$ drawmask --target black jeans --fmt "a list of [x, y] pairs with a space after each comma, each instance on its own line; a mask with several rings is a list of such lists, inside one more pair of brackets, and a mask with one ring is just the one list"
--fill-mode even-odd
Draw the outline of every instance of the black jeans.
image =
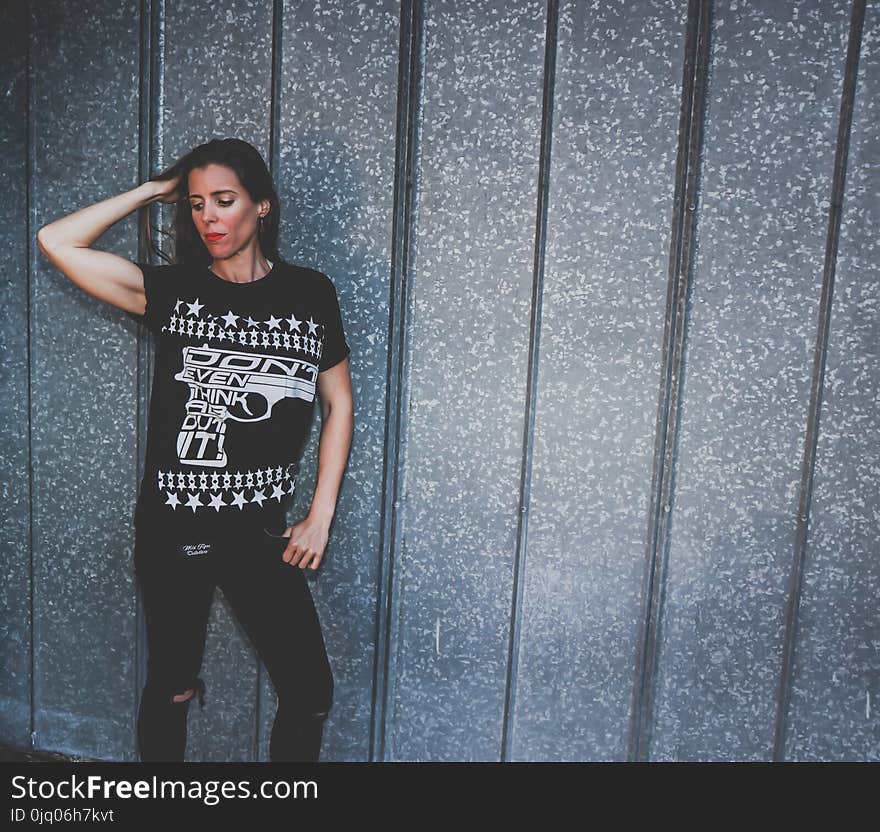
[[[215, 586], [219, 586], [266, 667], [279, 700], [270, 740], [270, 761], [318, 761], [323, 724], [333, 700], [333, 680], [320, 625], [303, 569], [284, 562], [281, 556], [289, 540], [261, 531], [205, 545], [168, 543], [140, 530], [136, 536], [134, 563], [145, 612], [148, 647], [147, 677], [138, 712], [137, 732], [141, 761], [183, 761], [185, 752], [188, 705], [197, 692], [204, 707], [205, 684], [199, 676], [205, 645], [207, 623]], [[172, 701], [190, 690], [196, 691], [189, 700]]]

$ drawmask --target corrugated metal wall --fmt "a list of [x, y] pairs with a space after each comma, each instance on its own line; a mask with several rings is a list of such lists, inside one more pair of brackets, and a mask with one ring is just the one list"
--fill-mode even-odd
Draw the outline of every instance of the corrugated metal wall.
[[[17, 1], [0, 10], [8, 47], [2, 62], [5, 262], [2, 285], [2, 659], [0, 741], [105, 759], [135, 760], [134, 721], [147, 657], [132, 564], [132, 517], [144, 447], [151, 345], [123, 313], [80, 292], [38, 253], [36, 230], [61, 215], [130, 188], [211, 136], [236, 135], [260, 147], [273, 168], [282, 201], [285, 256], [328, 272], [336, 282], [351, 350], [358, 423], [327, 556], [312, 585], [337, 682], [322, 755], [325, 760], [879, 760], [880, 442], [878, 226], [878, 9], [862, 0], [643, 0], [574, 0], [234, 2]], [[206, 709], [190, 708], [189, 760], [266, 760], [275, 694], [249, 643], [217, 592], [203, 667], [209, 693]], [[316, 415], [293, 514], [299, 520], [313, 490], [320, 416]], [[133, 216], [110, 230], [97, 245], [135, 258], [139, 243]]]

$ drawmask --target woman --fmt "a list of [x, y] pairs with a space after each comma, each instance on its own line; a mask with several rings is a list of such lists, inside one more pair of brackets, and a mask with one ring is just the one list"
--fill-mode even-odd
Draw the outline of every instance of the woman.
[[[127, 192], [72, 213], [40, 229], [37, 242], [47, 258], [84, 291], [124, 310], [155, 334], [156, 356], [148, 425], [146, 463], [135, 515], [135, 570], [144, 605], [149, 655], [137, 726], [141, 761], [184, 760], [188, 703], [198, 689], [202, 707], [206, 688], [199, 674], [214, 586], [220, 587], [267, 668], [279, 699], [270, 741], [271, 761], [318, 761], [323, 724], [332, 702], [333, 678], [304, 570], [317, 570], [323, 556], [352, 437], [353, 407], [347, 345], [334, 284], [321, 272], [281, 261], [277, 248], [279, 202], [265, 161], [251, 145], [231, 138], [197, 146], [161, 175]], [[174, 261], [161, 266], [138, 263], [89, 247], [112, 225], [138, 208], [149, 241], [149, 203], [175, 203]], [[317, 485], [307, 517], [286, 529], [284, 506], [294, 487], [297, 462], [310, 425], [316, 390], [321, 400], [322, 424]]]

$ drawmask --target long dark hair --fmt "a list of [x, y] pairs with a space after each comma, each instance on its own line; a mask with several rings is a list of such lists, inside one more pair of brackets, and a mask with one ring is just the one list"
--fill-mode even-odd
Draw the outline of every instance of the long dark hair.
[[278, 248], [280, 203], [271, 175], [262, 156], [250, 143], [234, 138], [214, 139], [191, 150], [162, 172], [152, 177], [150, 181], [165, 181], [180, 175], [178, 189], [180, 197], [175, 206], [171, 233], [158, 226], [157, 233], [171, 238], [172, 254], [167, 254], [155, 245], [152, 239], [149, 204], [140, 209], [139, 222], [141, 237], [145, 242], [147, 259], [154, 255], [168, 263], [183, 263], [201, 266], [211, 265], [213, 259], [193, 223], [189, 201], [188, 178], [191, 170], [213, 164], [224, 165], [235, 172], [253, 202], [269, 199], [271, 208], [259, 225], [258, 237], [262, 253], [272, 261], [281, 260]]

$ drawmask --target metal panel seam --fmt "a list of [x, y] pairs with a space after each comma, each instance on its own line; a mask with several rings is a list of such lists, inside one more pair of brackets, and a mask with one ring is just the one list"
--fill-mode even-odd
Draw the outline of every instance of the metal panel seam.
[[814, 472], [815, 468], [823, 387], [826, 364], [836, 263], [840, 232], [848, 155], [866, 0], [854, 0], [852, 10], [839, 117], [821, 294], [803, 457], [796, 530], [789, 584], [782, 661], [778, 691], [773, 762], [784, 760], [785, 726], [791, 689], [791, 678], [797, 631], [797, 621], [807, 544]]

